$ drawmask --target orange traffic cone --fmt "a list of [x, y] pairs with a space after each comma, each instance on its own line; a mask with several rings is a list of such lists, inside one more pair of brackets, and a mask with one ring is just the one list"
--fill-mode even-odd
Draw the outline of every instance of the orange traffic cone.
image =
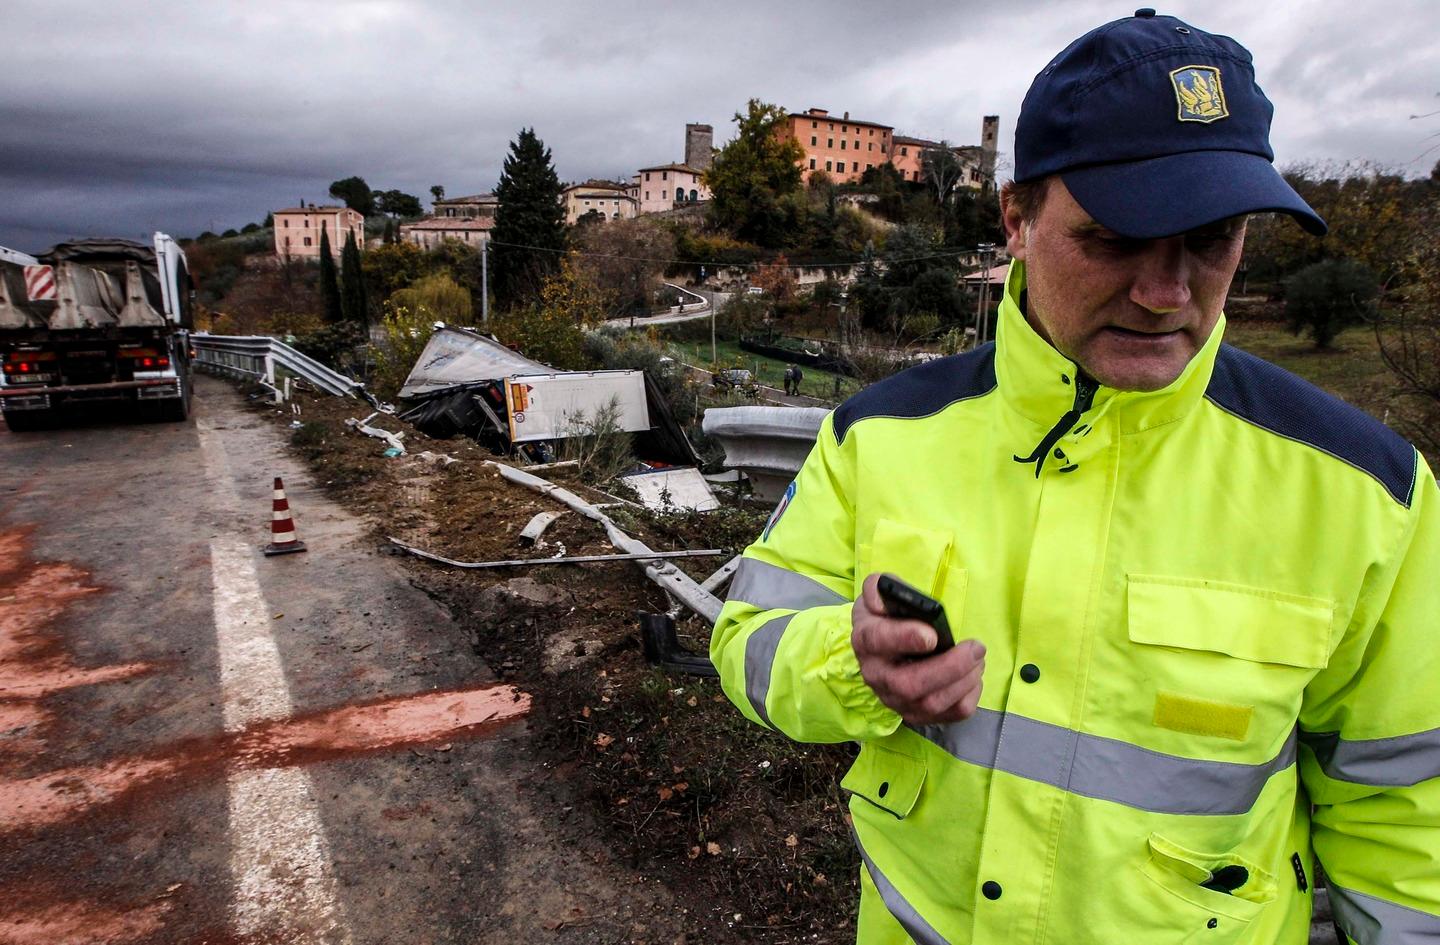
[[307, 551], [305, 544], [297, 539], [291, 514], [281, 478], [277, 476], [274, 481], [272, 520], [272, 542], [264, 548], [264, 554], [270, 556]]

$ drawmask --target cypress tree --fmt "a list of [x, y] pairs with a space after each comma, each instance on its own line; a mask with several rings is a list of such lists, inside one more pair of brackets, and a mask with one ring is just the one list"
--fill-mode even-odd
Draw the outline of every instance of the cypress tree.
[[396, 241], [393, 222], [387, 218], [382, 238], [382, 245], [391, 245]]
[[546, 276], [558, 271], [565, 240], [564, 212], [560, 202], [561, 186], [552, 163], [550, 152], [531, 129], [522, 129], [516, 141], [512, 142], [495, 192], [498, 199], [495, 225], [492, 232], [491, 256], [494, 294], [501, 307], [515, 307], [537, 298]]
[[322, 303], [322, 317], [328, 323], [338, 323], [343, 317], [341, 298], [337, 278], [337, 272], [326, 227], [323, 222], [320, 243], [320, 291]]
[[357, 325], [364, 326], [368, 324], [367, 299], [358, 247], [353, 231], [349, 231], [342, 253], [340, 279], [340, 301], [344, 319]]

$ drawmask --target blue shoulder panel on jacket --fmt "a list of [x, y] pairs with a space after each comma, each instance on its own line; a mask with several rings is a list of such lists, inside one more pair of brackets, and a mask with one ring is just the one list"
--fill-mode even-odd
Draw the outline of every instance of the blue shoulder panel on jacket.
[[991, 342], [972, 351], [933, 360], [908, 369], [874, 384], [853, 395], [835, 410], [833, 424], [837, 443], [842, 443], [851, 425], [869, 417], [918, 418], [930, 416], [954, 403], [986, 394], [996, 387], [994, 360], [996, 346]]
[[1408, 508], [1412, 499], [1417, 467], [1415, 450], [1404, 438], [1366, 413], [1281, 368], [1230, 345], [1222, 343], [1205, 397], [1221, 408], [1253, 424], [1281, 436], [1309, 445], [1365, 472], [1381, 483], [1393, 498]]

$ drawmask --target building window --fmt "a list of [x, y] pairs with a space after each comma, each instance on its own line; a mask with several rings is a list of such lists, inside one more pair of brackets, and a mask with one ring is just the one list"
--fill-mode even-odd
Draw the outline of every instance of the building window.
[[908, 147], [902, 147], [901, 152], [902, 156], [907, 156], [908, 154]]
[[284, 239], [284, 244], [287, 249], [287, 251], [291, 244], [291, 239], [287, 236]]
[[812, 157], [809, 161], [809, 167], [812, 171], [816, 168], [816, 159]]
[[812, 135], [810, 141], [811, 139], [811, 146], [817, 146], [817, 136]]
[[848, 125], [842, 125], [842, 133], [848, 133]]
[[312, 238], [308, 237], [303, 237], [303, 245], [307, 246], [307, 247], [312, 245]]
[[831, 123], [828, 123], [828, 129], [829, 131], [833, 131], [834, 127], [833, 122], [829, 122]]
[[825, 169], [827, 172], [832, 170], [832, 162], [827, 159]]
[[886, 144], [882, 141], [880, 148], [882, 154], [886, 153]]
[[689, 199], [692, 202], [696, 202], [698, 199], [698, 191], [692, 188], [690, 192]]
[[668, 171], [662, 171], [662, 181], [664, 180], [668, 180]]
[[873, 137], [874, 133], [874, 129], [872, 128], [873, 129], [868, 129], [868, 134]]
[[843, 173], [845, 170], [845, 162], [836, 162], [836, 171]]
[[651, 176], [650, 172], [646, 172], [645, 177], [646, 182], [651, 180]]
[[304, 225], [307, 229], [308, 228], [310, 224], [309, 218], [308, 217], [304, 219]]
[[859, 150], [860, 145], [860, 141], [857, 139], [854, 143], [854, 149]]
[[650, 192], [646, 191], [645, 194], [645, 200], [648, 201], [651, 199], [650, 196]]
[[872, 169], [873, 169], [874, 165], [870, 163], [866, 163], [866, 170], [868, 171]]
[[840, 146], [840, 150], [845, 150], [847, 145], [846, 139], [841, 139]]
[[814, 121], [812, 121], [812, 129], [818, 128], [818, 122]]
[[834, 139], [830, 137], [827, 141], [827, 148], [834, 148]]

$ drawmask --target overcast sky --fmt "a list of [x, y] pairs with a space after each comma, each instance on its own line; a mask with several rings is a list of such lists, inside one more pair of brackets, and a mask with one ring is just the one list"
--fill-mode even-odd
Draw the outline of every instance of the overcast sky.
[[[366, 2], [123, 3], [5, 0], [0, 65], [0, 245], [36, 252], [72, 235], [141, 235], [158, 228], [179, 236], [237, 228], [300, 200], [326, 202], [329, 182], [357, 173], [378, 189], [399, 188], [428, 200], [432, 183], [454, 196], [493, 189], [509, 142], [520, 127], [533, 126], [552, 151], [561, 179], [626, 178], [639, 166], [681, 160], [686, 122], [714, 124], [717, 146], [730, 137], [732, 115], [752, 96], [798, 111], [813, 106], [893, 125], [902, 133], [969, 144], [978, 142], [982, 114], [1000, 115], [1002, 167], [1011, 148], [1017, 108], [1033, 75], [1072, 38], [1134, 8], [1091, 0], [981, 4], [967, 2], [851, 2], [492, 3], [373, 0]], [[1394, 0], [1379, 6], [1348, 0], [1209, 0], [1158, 10], [1239, 39], [1255, 54], [1259, 82], [1277, 106], [1272, 139], [1280, 166], [1301, 161], [1370, 160], [1412, 175], [1427, 173], [1440, 154], [1419, 155], [1440, 141], [1440, 115], [1411, 120], [1440, 106], [1440, 1]]]

